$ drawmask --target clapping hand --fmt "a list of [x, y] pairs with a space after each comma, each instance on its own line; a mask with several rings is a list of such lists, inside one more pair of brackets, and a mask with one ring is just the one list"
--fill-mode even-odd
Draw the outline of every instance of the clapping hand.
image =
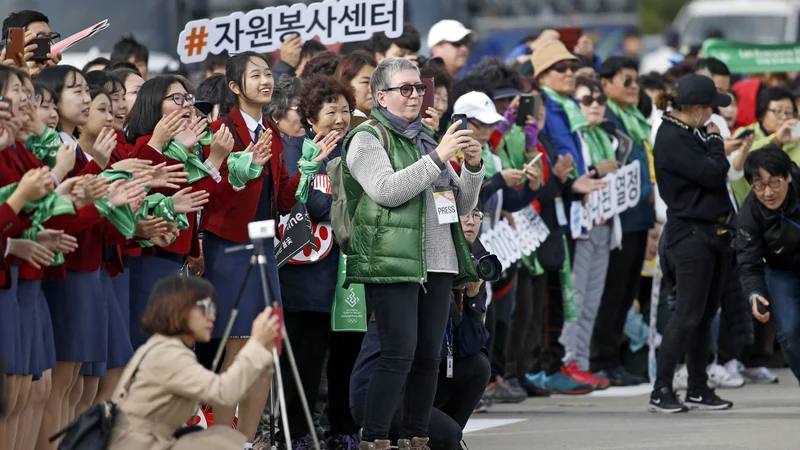
[[314, 141], [320, 148], [320, 152], [318, 156], [311, 161], [315, 162], [321, 162], [327, 158], [330, 154], [336, 147], [339, 139], [339, 135], [337, 131], [331, 131], [323, 138], [321, 134], [317, 134], [314, 139]]
[[179, 191], [172, 196], [174, 208], [176, 213], [186, 213], [197, 212], [203, 209], [203, 206], [209, 202], [210, 194], [203, 190], [196, 191], [192, 192], [192, 187], [188, 187]]

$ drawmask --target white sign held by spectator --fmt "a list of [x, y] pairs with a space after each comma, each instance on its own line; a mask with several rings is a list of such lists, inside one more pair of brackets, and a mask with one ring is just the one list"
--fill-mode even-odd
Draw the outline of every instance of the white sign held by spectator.
[[267, 53], [279, 49], [283, 41], [293, 35], [299, 35], [304, 42], [318, 36], [324, 45], [366, 40], [375, 32], [385, 32], [389, 38], [399, 38], [403, 30], [403, 0], [326, 0], [307, 5], [302, 3], [252, 10], [246, 13], [238, 12], [220, 18], [195, 20], [188, 23], [179, 36], [177, 52], [184, 64], [203, 62], [210, 53], [218, 54], [224, 51], [233, 54], [249, 51]]
[[486, 250], [497, 256], [505, 270], [524, 256], [529, 255], [539, 247], [549, 234], [548, 228], [533, 207], [529, 206], [524, 209], [513, 214], [516, 228], [512, 228], [507, 219], [500, 221], [492, 229], [480, 235], [480, 240]]
[[585, 205], [578, 201], [573, 202], [570, 209], [570, 228], [573, 239], [580, 237], [583, 230], [590, 230], [594, 225], [598, 225], [613, 218], [614, 216], [634, 207], [639, 203], [641, 195], [641, 186], [640, 182], [641, 172], [640, 161], [635, 161], [619, 168], [617, 172], [607, 175], [602, 179], [607, 182], [606, 188], [590, 193]]

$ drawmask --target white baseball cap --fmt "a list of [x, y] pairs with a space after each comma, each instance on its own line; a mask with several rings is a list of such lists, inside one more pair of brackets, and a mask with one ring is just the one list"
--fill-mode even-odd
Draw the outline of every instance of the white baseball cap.
[[445, 41], [456, 43], [460, 41], [474, 33], [473, 30], [466, 28], [461, 22], [454, 20], [441, 20], [431, 27], [428, 34], [427, 42], [429, 49]]
[[462, 114], [466, 115], [468, 119], [474, 119], [485, 124], [493, 125], [499, 122], [506, 122], [505, 118], [501, 115], [497, 113], [494, 103], [485, 93], [473, 91], [459, 97], [454, 104], [453, 114]]

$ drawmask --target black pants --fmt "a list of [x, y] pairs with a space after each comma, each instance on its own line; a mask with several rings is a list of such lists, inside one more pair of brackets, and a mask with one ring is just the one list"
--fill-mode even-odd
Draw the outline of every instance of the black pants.
[[609, 370], [621, 366], [620, 347], [623, 337], [623, 331], [627, 313], [638, 294], [642, 267], [644, 260], [648, 235], [647, 231], [623, 233], [622, 237], [622, 248], [611, 251], [603, 295], [593, 329], [591, 344], [591, 371]]
[[374, 310], [381, 349], [381, 354], [367, 390], [365, 409], [363, 420], [363, 440], [371, 442], [378, 439], [388, 439], [392, 418], [397, 410], [402, 392], [402, 422], [399, 429], [401, 438], [428, 437], [428, 426], [436, 390], [441, 350], [450, 306], [453, 274], [429, 273], [427, 283], [423, 286], [417, 283], [375, 284], [365, 284], [366, 299]]
[[435, 407], [449, 416], [458, 424], [462, 431], [465, 427], [467, 422], [483, 394], [490, 377], [490, 363], [487, 356], [483, 352], [467, 357], [454, 360], [453, 378], [446, 378], [446, 365], [440, 366], [437, 389], [434, 403]]
[[527, 270], [521, 269], [518, 275], [516, 304], [509, 328], [506, 353], [505, 378], [522, 378], [531, 368], [531, 358], [537, 358], [541, 355], [542, 349], [544, 322], [544, 309], [547, 286], [545, 275], [533, 277]]
[[505, 353], [510, 325], [515, 308], [516, 296], [517, 269], [513, 267], [506, 271], [505, 278], [492, 285], [493, 297], [487, 311], [486, 326], [489, 333], [489, 339], [486, 345], [492, 371], [491, 376], [492, 380], [504, 374], [506, 361], [506, 353]]
[[[748, 313], [748, 317], [753, 325], [753, 340], [749, 345], [743, 336], [737, 334], [742, 334], [741, 325], [738, 330], [731, 329], [731, 323], [726, 314], [726, 310], [724, 306], [720, 316], [718, 350], [717, 354], [719, 363], [723, 364], [733, 359], [738, 359], [746, 368], [766, 367], [773, 356], [775, 339], [777, 331], [775, 318], [771, 316], [767, 323], [761, 323]], [[727, 288], [723, 294], [723, 298], [727, 299], [736, 298], [747, 305], [747, 310], [750, 311], [749, 300], [744, 295], [742, 291], [739, 272], [734, 258], [730, 267], [726, 284]]]
[[361, 347], [362, 340], [365, 334], [356, 332], [330, 332], [329, 358], [327, 366], [327, 415], [331, 435], [358, 434], [361, 427], [354, 422], [349, 411], [350, 377]]
[[[309, 405], [315, 405], [318, 397], [322, 368], [330, 335], [330, 314], [300, 311], [284, 311], [284, 316], [286, 331], [290, 337], [298, 370], [303, 386], [305, 395]], [[280, 358], [282, 376], [291, 436], [297, 438], [310, 434], [303, 410], [302, 404], [289, 362], [287, 352], [284, 351]]]
[[560, 371], [563, 366], [563, 359], [565, 355], [565, 350], [563, 346], [559, 341], [561, 335], [564, 322], [564, 313], [563, 298], [561, 292], [560, 276], [558, 272], [546, 272], [547, 284], [545, 302], [544, 345], [544, 350], [543, 357], [541, 361], [541, 368], [545, 371], [547, 375], [552, 375]]
[[[454, 365], [454, 378], [446, 378], [446, 367], [441, 367], [435, 399], [435, 404], [431, 412], [428, 426], [431, 450], [455, 450], [460, 449], [459, 444], [462, 437], [462, 432], [469, 418], [482, 395], [490, 375], [490, 364], [487, 356], [482, 352], [472, 356], [455, 360]], [[401, 412], [399, 408], [392, 417], [389, 432], [389, 439], [394, 440], [400, 438]], [[352, 407], [351, 412], [356, 422], [363, 421], [364, 411], [364, 404]]]
[[690, 390], [705, 388], [707, 381], [706, 369], [711, 338], [711, 325], [719, 307], [730, 260], [726, 251], [713, 249], [706, 244], [701, 237], [694, 233], [666, 247], [665, 252], [675, 270], [676, 291], [675, 309], [666, 327], [658, 356], [655, 389], [671, 386], [675, 368], [681, 355], [685, 350], [689, 377], [688, 383]]
[[[332, 434], [358, 434], [359, 427], [353, 422], [349, 412], [349, 379], [363, 339], [363, 333], [330, 332], [331, 314], [300, 311], [284, 311], [286, 330], [290, 337], [299, 373], [308, 403], [312, 411], [318, 400], [320, 383], [326, 351], [331, 350], [327, 367], [328, 393], [327, 415]], [[281, 366], [291, 437], [297, 438], [310, 434], [306, 421], [301, 400], [290, 367], [287, 352], [281, 354]]]

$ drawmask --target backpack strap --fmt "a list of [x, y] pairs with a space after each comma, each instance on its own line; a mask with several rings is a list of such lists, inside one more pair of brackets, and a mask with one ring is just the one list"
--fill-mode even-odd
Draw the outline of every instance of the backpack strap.
[[389, 153], [390, 150], [391, 140], [388, 130], [378, 121], [374, 119], [370, 119], [367, 123], [378, 135], [379, 142], [380, 142], [382, 147]]
[[154, 348], [159, 346], [158, 343], [154, 343], [148, 348], [144, 350], [135, 362], [131, 361], [130, 363], [134, 363], [134, 368], [130, 376], [124, 385], [123, 392], [123, 399], [127, 398], [130, 389], [141, 364], [147, 354]]

